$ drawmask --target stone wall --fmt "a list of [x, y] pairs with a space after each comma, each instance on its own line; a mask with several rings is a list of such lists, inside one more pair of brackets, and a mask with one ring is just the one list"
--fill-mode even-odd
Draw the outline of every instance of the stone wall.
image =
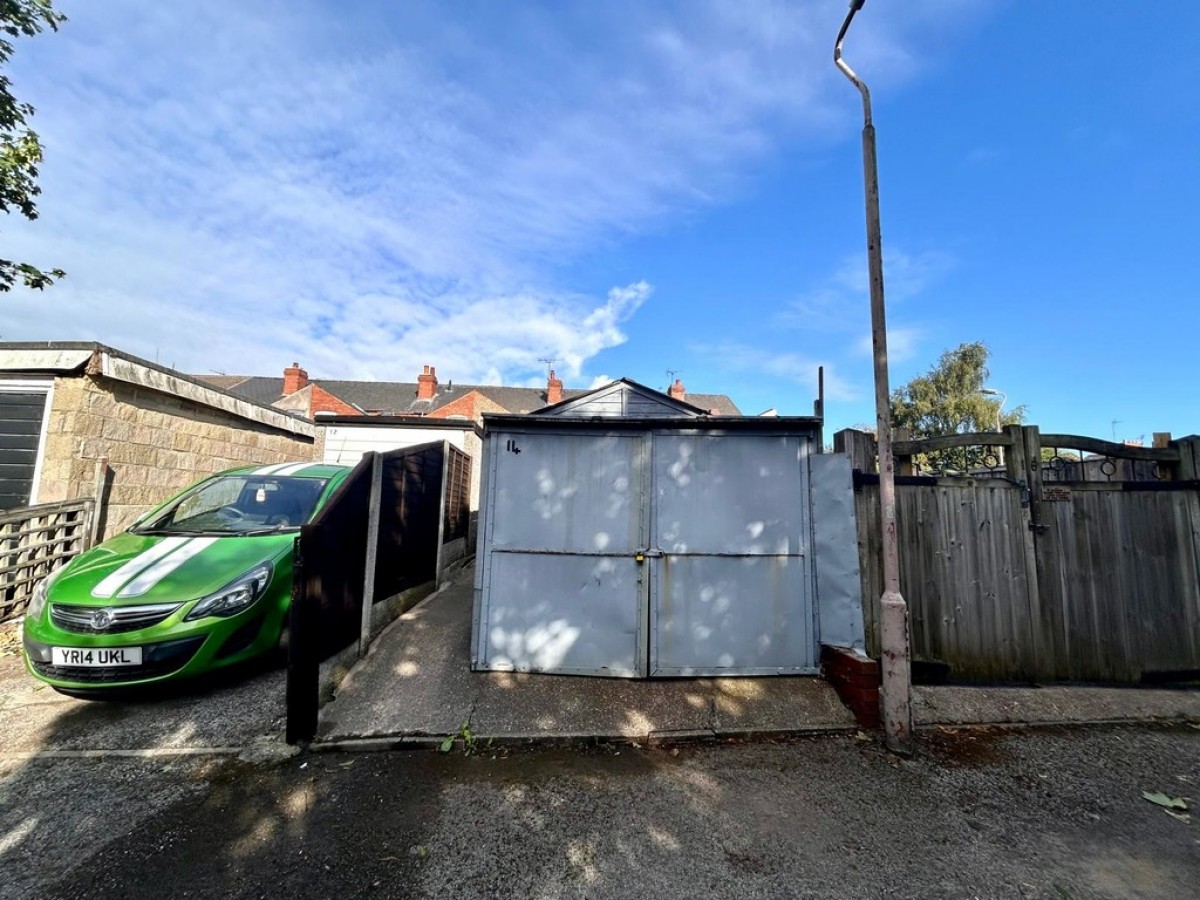
[[121, 532], [141, 513], [204, 476], [238, 466], [314, 459], [316, 448], [312, 439], [283, 432], [188, 400], [101, 377], [83, 376], [56, 378], [39, 485], [40, 503], [95, 496], [97, 461], [107, 458], [109, 470], [100, 522], [105, 537]]

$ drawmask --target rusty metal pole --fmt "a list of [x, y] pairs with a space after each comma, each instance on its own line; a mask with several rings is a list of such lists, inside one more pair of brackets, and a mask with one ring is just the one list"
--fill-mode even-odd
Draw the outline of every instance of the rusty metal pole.
[[868, 88], [842, 58], [842, 44], [855, 13], [863, 7], [865, 0], [851, 0], [849, 11], [836, 40], [834, 52], [835, 64], [857, 88], [862, 96], [864, 115], [862, 138], [866, 209], [867, 251], [869, 268], [880, 492], [883, 569], [883, 591], [880, 599], [882, 694], [881, 710], [887, 746], [895, 752], [908, 752], [912, 745], [911, 684], [911, 654], [907, 605], [900, 591], [896, 522], [896, 510], [884, 291], [875, 135]]

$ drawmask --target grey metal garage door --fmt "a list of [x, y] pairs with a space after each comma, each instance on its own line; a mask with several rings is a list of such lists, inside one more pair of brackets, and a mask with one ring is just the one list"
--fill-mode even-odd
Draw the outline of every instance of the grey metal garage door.
[[791, 674], [812, 671], [816, 665], [813, 632], [812, 580], [809, 560], [808, 441], [797, 436], [673, 434], [656, 434], [653, 438], [653, 522], [650, 674], [655, 675]]
[[0, 390], [0, 509], [23, 506], [30, 502], [36, 468], [41, 428], [47, 396], [45, 391], [32, 391], [24, 392]]
[[477, 589], [486, 583], [486, 617], [476, 623], [476, 668], [632, 677], [645, 674], [645, 594], [635, 552], [645, 544], [646, 526], [643, 510], [643, 441], [640, 435], [565, 436], [557, 434], [518, 434], [496, 437], [487, 477], [490, 506], [482, 537], [489, 549], [477, 575]]
[[652, 675], [769, 674], [815, 672], [812, 576], [809, 557], [808, 437], [802, 435], [718, 434], [663, 429], [654, 431], [609, 433], [518, 432], [490, 433], [472, 654], [473, 668], [633, 677]]

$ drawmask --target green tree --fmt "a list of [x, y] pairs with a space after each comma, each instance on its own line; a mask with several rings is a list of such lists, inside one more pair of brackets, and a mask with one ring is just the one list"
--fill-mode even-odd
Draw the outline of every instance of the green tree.
[[[43, 155], [39, 136], [28, 126], [35, 109], [29, 104], [18, 101], [12, 93], [10, 79], [0, 71], [0, 209], [6, 214], [17, 211], [31, 221], [38, 216], [35, 199], [41, 193], [37, 183], [38, 171]], [[53, 9], [51, 0], [0, 0], [0, 70], [10, 61], [14, 48], [13, 39], [22, 36], [33, 37], [47, 28], [55, 31], [67, 18]], [[9, 291], [18, 280], [29, 287], [41, 289], [66, 274], [60, 269], [41, 270], [31, 264], [0, 258], [0, 291]]]
[[[936, 365], [892, 393], [891, 402], [894, 428], [907, 430], [914, 440], [960, 433], [996, 432], [998, 415], [1002, 426], [1024, 422], [1025, 406], [1020, 406], [1001, 412], [1002, 400], [982, 392], [990, 375], [987, 366], [990, 352], [985, 343], [977, 341], [961, 344], [957, 349], [945, 351]], [[983, 465], [990, 452], [984, 445], [965, 449], [959, 448], [922, 455], [918, 462], [924, 470], [968, 469]], [[997, 460], [1000, 454], [990, 453]]]

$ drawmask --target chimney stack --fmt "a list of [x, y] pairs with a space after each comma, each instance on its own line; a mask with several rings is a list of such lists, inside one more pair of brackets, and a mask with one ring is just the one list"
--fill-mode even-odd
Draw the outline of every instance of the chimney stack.
[[667, 394], [674, 399], [681, 401], [685, 400], [686, 393], [685, 388], [680, 379], [676, 378], [674, 382], [670, 387]]
[[436, 376], [436, 371], [434, 367], [425, 364], [423, 373], [419, 375], [417, 380], [418, 384], [417, 398], [421, 400], [430, 400], [434, 398], [436, 394], [438, 382]]
[[563, 400], [563, 382], [557, 378], [553, 369], [549, 371], [546, 396], [548, 405], [557, 404]]
[[297, 362], [293, 362], [291, 367], [285, 368], [283, 374], [284, 378], [282, 394], [289, 395], [304, 388], [308, 385], [308, 373], [303, 369], [299, 367]]

